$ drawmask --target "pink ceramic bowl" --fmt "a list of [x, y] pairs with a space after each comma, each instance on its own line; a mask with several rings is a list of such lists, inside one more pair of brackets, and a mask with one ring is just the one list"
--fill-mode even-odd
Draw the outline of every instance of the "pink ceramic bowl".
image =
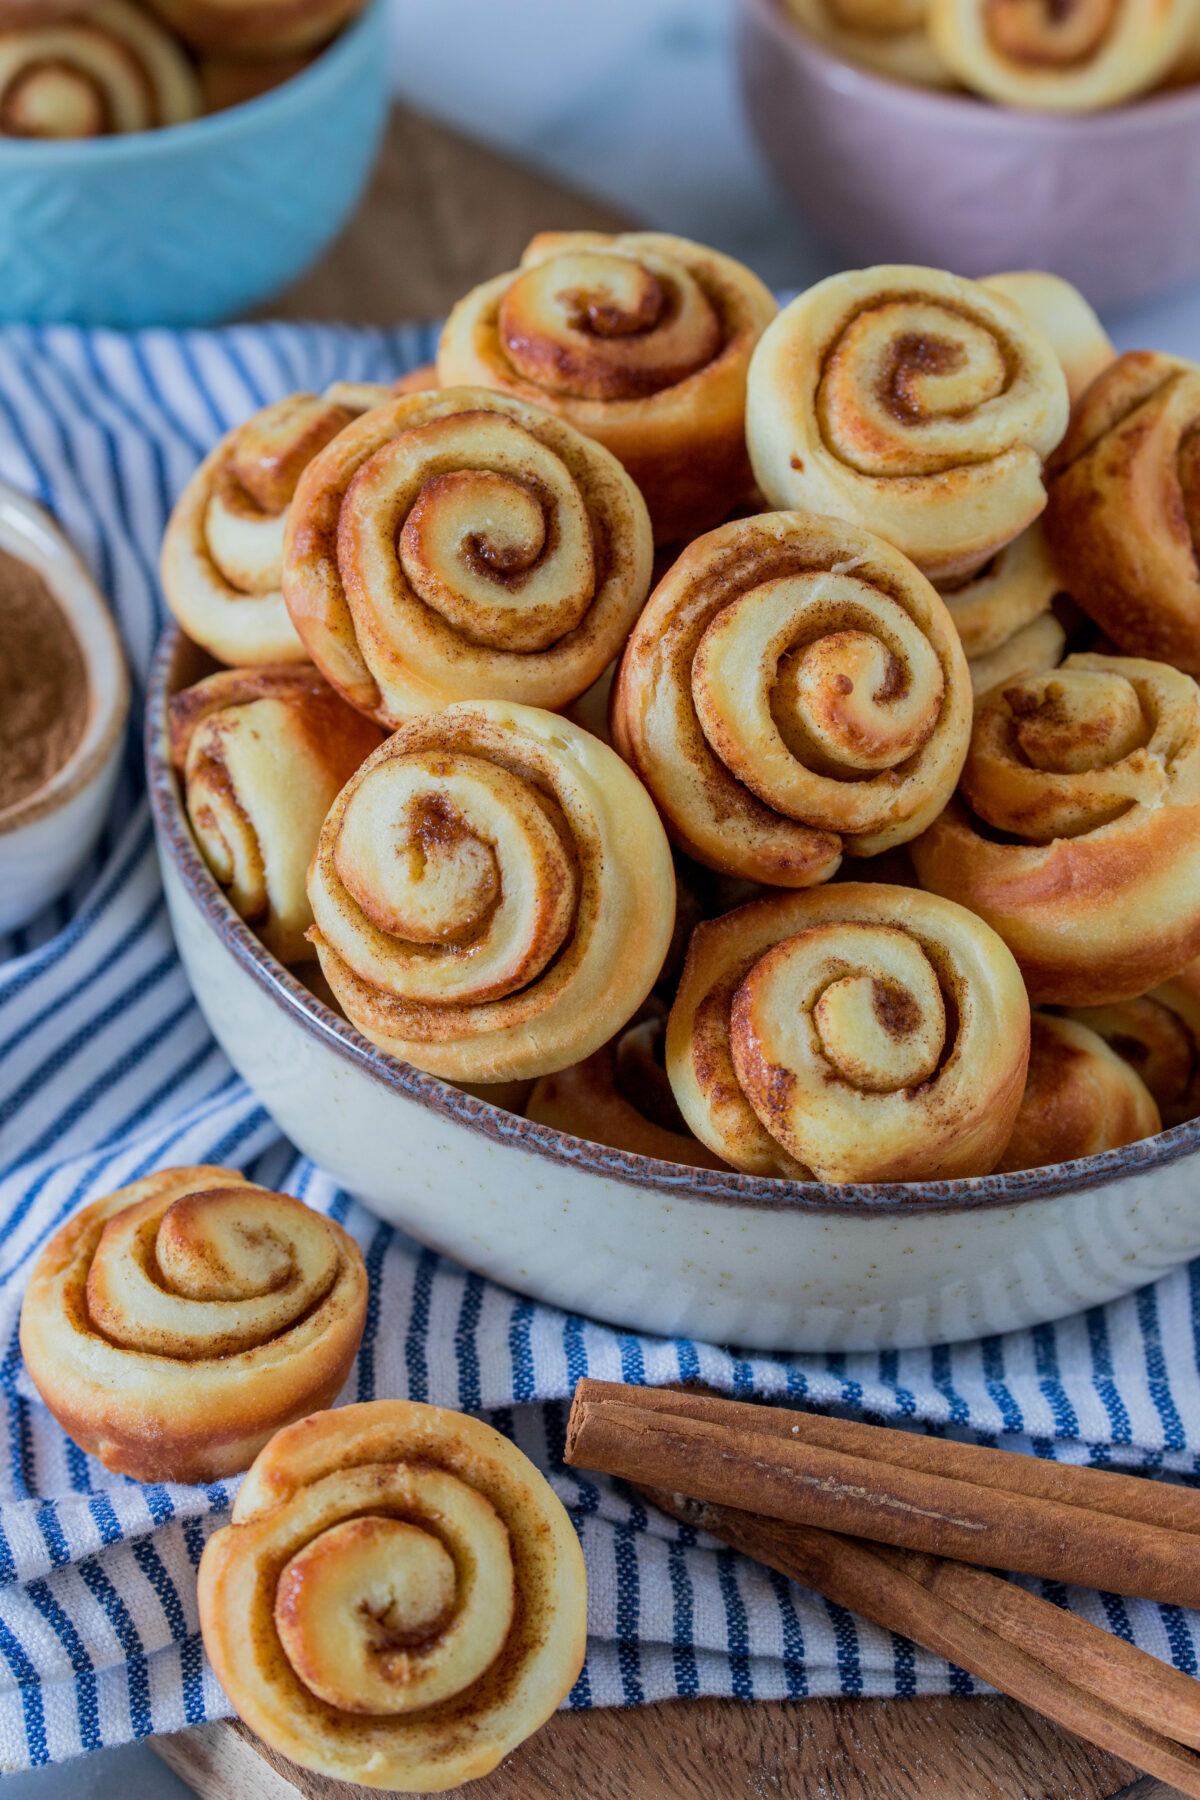
[[941, 266], [972, 277], [1020, 267], [1052, 270], [1075, 283], [1097, 307], [1122, 307], [1150, 297], [1200, 274], [1200, 86], [1181, 89], [1103, 113], [1069, 116], [1014, 111], [959, 94], [916, 88], [883, 78], [830, 54], [789, 21], [777, 0], [738, 0], [737, 46], [744, 100], [752, 128], [778, 180], [815, 227], [856, 267], [884, 261]]

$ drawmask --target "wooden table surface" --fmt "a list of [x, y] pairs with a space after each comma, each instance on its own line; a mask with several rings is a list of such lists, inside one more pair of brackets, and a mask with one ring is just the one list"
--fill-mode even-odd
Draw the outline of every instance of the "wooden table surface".
[[[473, 1800], [1115, 1800], [1178, 1800], [1175, 1792], [1007, 1700], [934, 1698], [901, 1700], [815, 1700], [752, 1704], [721, 1700], [677, 1702], [639, 1709], [560, 1713], [493, 1774], [460, 1791]], [[629, 222], [595, 199], [579, 195], [407, 111], [398, 111], [368, 201], [343, 237], [313, 272], [267, 310], [272, 317], [383, 324], [440, 317], [470, 286], [515, 264], [531, 234], [545, 228], [617, 229]], [[205, 1800], [366, 1800], [368, 1790], [311, 1776], [268, 1750], [240, 1723], [217, 1723], [154, 1742], [158, 1754]]]

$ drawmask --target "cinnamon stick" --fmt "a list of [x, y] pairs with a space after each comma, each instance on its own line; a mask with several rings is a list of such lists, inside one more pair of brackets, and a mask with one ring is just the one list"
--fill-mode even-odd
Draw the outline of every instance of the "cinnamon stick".
[[989, 1574], [809, 1527], [751, 1515], [729, 1507], [690, 1500], [678, 1494], [641, 1487], [646, 1498], [673, 1517], [701, 1529], [876, 1624], [912, 1639], [1056, 1722], [1200, 1800], [1200, 1756], [1178, 1739], [1200, 1736], [1200, 1685], [1116, 1638]]
[[[771, 1408], [740, 1406], [736, 1425], [715, 1416], [692, 1417], [696, 1396], [671, 1396], [689, 1409], [641, 1404], [647, 1389], [618, 1389], [619, 1398], [593, 1397], [596, 1384], [582, 1382], [576, 1392], [568, 1429], [566, 1461], [652, 1487], [775, 1519], [840, 1532], [896, 1547], [1186, 1606], [1200, 1606], [1200, 1541], [1186, 1532], [1010, 1487], [968, 1480], [807, 1441], [802, 1431], [781, 1433]], [[1029, 1464], [1034, 1460], [999, 1451], [1008, 1462]], [[812, 1415], [790, 1414], [790, 1424], [812, 1419]]]

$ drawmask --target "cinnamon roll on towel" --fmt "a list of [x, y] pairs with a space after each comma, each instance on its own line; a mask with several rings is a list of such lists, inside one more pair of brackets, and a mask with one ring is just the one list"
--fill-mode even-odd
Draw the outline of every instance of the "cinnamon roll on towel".
[[367, 1296], [366, 1272], [357, 1246], [338, 1225], [292, 1198], [254, 1186], [233, 1169], [199, 1166], [163, 1170], [86, 1207], [51, 1237], [35, 1264], [21, 1309], [20, 1342], [29, 1376], [64, 1432], [108, 1468], [144, 1481], [207, 1482], [244, 1470], [278, 1427], [332, 1402], [349, 1374], [364, 1328]]
[[1067, 382], [1049, 339], [1006, 299], [975, 282], [915, 265], [884, 265], [829, 277], [793, 301], [768, 327], [753, 355], [747, 389], [747, 439], [756, 480], [772, 505], [830, 515], [866, 526], [905, 553], [932, 579], [945, 581], [973, 572], [1036, 518], [1046, 504], [1042, 464], [1064, 435], [1068, 414]]
[[680, 1110], [697, 1136], [724, 1159], [748, 1173], [830, 1182], [904, 1182], [984, 1174], [994, 1167], [1011, 1135], [1024, 1088], [1029, 1045], [1029, 1006], [1017, 966], [997, 934], [965, 908], [915, 890], [851, 882], [763, 899], [697, 929], [667, 1026], [666, 1066]]
[[307, 653], [289, 619], [280, 586], [284, 528], [300, 475], [311, 459], [364, 409], [390, 397], [385, 386], [337, 384], [323, 398], [301, 392], [265, 408], [226, 436], [199, 466], [175, 504], [162, 545], [161, 578], [167, 604], [190, 637], [218, 660], [232, 666], [307, 660]]
[[295, 493], [284, 543], [283, 590], [292, 620], [312, 659], [352, 704], [389, 726], [460, 700], [499, 699], [552, 708], [566, 706], [596, 681], [621, 647], [647, 595], [652, 555], [649, 521], [641, 495], [614, 456], [561, 420], [520, 400], [472, 387], [409, 394], [376, 408], [338, 436], [307, 468]]
[[362, 9], [366, 0], [147, 0], [151, 7], [195, 50], [241, 56], [278, 55], [312, 48], [329, 38]]
[[1066, 644], [1066, 632], [1050, 607], [1063, 588], [1048, 552], [1039, 521], [998, 552], [977, 574], [964, 580], [939, 586], [967, 657], [973, 693], [981, 695], [1000, 682], [1054, 668], [1061, 660]]
[[17, 10], [0, 4], [0, 137], [43, 139], [83, 139], [148, 130], [189, 121], [202, 111], [201, 91], [189, 61], [175, 40], [139, 7], [126, 0], [98, 0], [68, 9], [40, 2]]
[[1038, 1168], [1093, 1155], [1149, 1137], [1160, 1129], [1160, 1113], [1150, 1092], [1133, 1068], [1110, 1048], [1101, 1036], [1075, 1019], [1034, 1012], [1032, 1017], [1030, 1056], [1025, 1091], [1010, 1141], [996, 1167], [1002, 1173]]
[[1112, 1049], [1137, 1072], [1159, 1107], [1163, 1126], [1168, 1128], [1200, 1115], [1200, 959], [1190, 963], [1179, 974], [1140, 997], [1103, 1006], [1075, 1008], [1067, 1015], [1100, 1035]]
[[722, 526], [691, 544], [655, 591], [629, 639], [614, 686], [611, 709], [612, 741], [650, 789], [679, 848], [713, 869], [773, 885], [803, 887], [829, 878], [843, 853], [874, 855], [914, 836], [937, 815], [953, 792], [969, 740], [972, 702], [967, 663], [946, 607], [930, 584], [900, 552], [861, 527], [799, 513], [772, 513]]
[[987, 98], [1011, 107], [1073, 113], [1115, 106], [1154, 87], [1166, 78], [1192, 41], [1198, 17], [1194, 0], [930, 0], [929, 27], [935, 49], [962, 85]]
[[172, 760], [183, 781], [185, 804], [200, 851], [238, 913], [282, 962], [306, 960], [316, 955], [305, 936], [313, 921], [305, 881], [325, 817], [340, 790], [383, 739], [379, 729], [348, 706], [312, 667], [285, 665], [219, 672], [172, 698], [169, 716]]
[[1196, 546], [1200, 527], [1200, 365], [1154, 352], [1127, 352], [1100, 375], [1075, 407], [1069, 430], [1052, 463], [1045, 531], [1053, 556], [1077, 603], [1125, 654], [1159, 659], [1200, 675], [1200, 572]]
[[560, 1072], [542, 1077], [536, 1084], [526, 1109], [526, 1117], [556, 1130], [599, 1144], [668, 1162], [712, 1169], [728, 1167], [722, 1160], [691, 1134], [676, 1104], [664, 1066], [665, 1017], [654, 1015], [635, 1022], [590, 1057]]
[[1080, 291], [1062, 277], [1043, 271], [1006, 272], [983, 278], [980, 285], [1010, 301], [1045, 334], [1053, 346], [1066, 378], [1070, 401], [1073, 405], [1089, 384], [1116, 358], [1116, 352], [1096, 313]]
[[744, 435], [746, 376], [752, 350], [778, 308], [768, 289], [743, 264], [706, 247], [663, 233], [542, 232], [531, 241], [518, 269], [498, 276], [469, 293], [451, 312], [442, 335], [436, 364], [442, 384], [494, 388], [555, 413], [619, 457], [646, 499], [658, 544], [688, 539], [718, 522], [752, 487]]
[[968, 906], [991, 924], [1013, 951], [1035, 1002], [1083, 1006], [1133, 998], [1176, 974], [1200, 952], [1200, 690], [1192, 679], [1163, 664], [1103, 655], [1070, 655], [1060, 669], [995, 688], [979, 702], [959, 796], [910, 848], [921, 885]]
[[403, 726], [372, 755], [333, 803], [308, 877], [315, 943], [325, 974], [347, 1016], [375, 1044], [433, 1074], [455, 1082], [503, 1082], [551, 1073], [592, 1054], [632, 1017], [650, 993], [670, 945], [674, 916], [674, 877], [667, 839], [648, 794], [614, 751], [559, 715], [496, 701], [457, 705]]

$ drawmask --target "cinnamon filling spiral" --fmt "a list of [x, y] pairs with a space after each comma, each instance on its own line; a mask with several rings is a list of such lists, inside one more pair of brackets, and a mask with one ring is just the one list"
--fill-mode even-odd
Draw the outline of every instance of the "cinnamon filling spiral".
[[98, 0], [85, 18], [56, 20], [0, 31], [0, 136], [42, 139], [80, 139], [138, 131], [185, 122], [201, 112], [200, 91], [188, 61], [174, 40], [128, 0]]
[[201, 1167], [164, 1171], [87, 1207], [49, 1242], [38, 1261], [22, 1310], [21, 1345], [33, 1381], [66, 1432], [114, 1469], [143, 1479], [206, 1480], [244, 1469], [273, 1430], [335, 1396], [356, 1353], [365, 1317], [366, 1279], [358, 1249], [340, 1228], [294, 1199], [250, 1185], [234, 1171]]
[[985, 28], [990, 42], [999, 53], [1014, 62], [1063, 68], [1079, 65], [1094, 56], [1110, 32], [1117, 9], [1117, 0], [985, 0]]
[[1174, 67], [1194, 35], [1194, 10], [1185, 0], [1055, 0], [930, 0], [929, 26], [936, 50], [966, 87], [1003, 104], [1075, 112], [1107, 107], [1151, 89]]
[[583, 1659], [586, 1591], [582, 1559], [570, 1521], [540, 1474], [514, 1447], [479, 1420], [411, 1403], [383, 1401], [316, 1416], [277, 1436], [252, 1469], [235, 1506], [232, 1525], [209, 1540], [200, 1569], [200, 1605], [205, 1644], [235, 1708], [266, 1741], [307, 1767], [346, 1779], [410, 1791], [439, 1790], [483, 1774], [543, 1721], [574, 1682]]

